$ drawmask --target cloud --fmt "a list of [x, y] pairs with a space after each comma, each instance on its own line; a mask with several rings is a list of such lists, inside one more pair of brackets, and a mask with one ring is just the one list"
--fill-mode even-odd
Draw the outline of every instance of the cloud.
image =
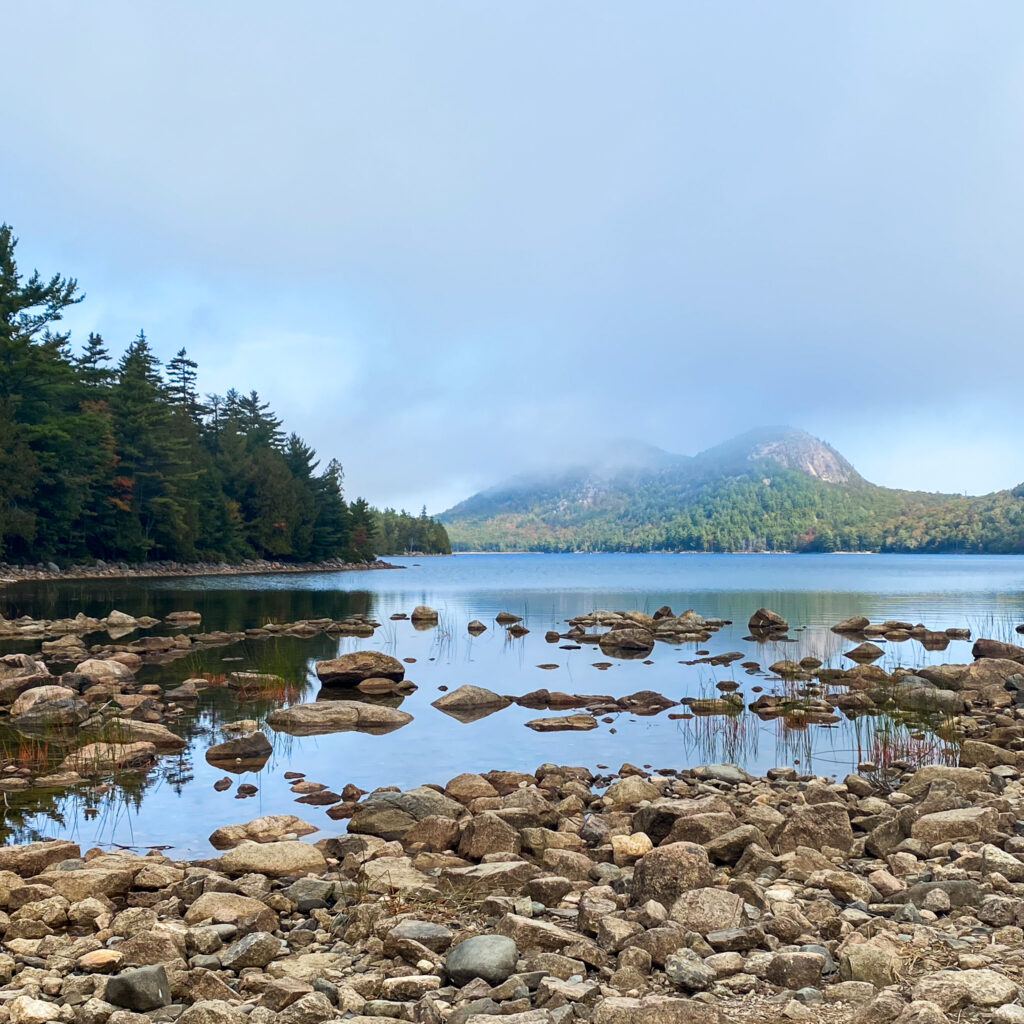
[[199, 361], [204, 389], [257, 389], [323, 456], [344, 462], [350, 490], [380, 502], [440, 508], [528, 463], [631, 436], [688, 454], [761, 422], [788, 422], [829, 437], [872, 480], [940, 489], [986, 490], [1024, 480], [1024, 456], [1008, 440], [1024, 428], [1018, 382], [1024, 367], [1024, 312], [1016, 270], [1023, 258], [1021, 8], [997, 1], [980, 12], [948, 3], [826, 6], [667, 2], [484, 5], [448, 0], [363, 7], [311, 0], [298, 11], [255, 1], [244, 12], [188, 2], [160, 8], [117, 0], [97, 6], [42, 0], [7, 10], [0, 80], [6, 95], [32, 98], [0, 109], [6, 157], [0, 164], [1, 213], [23, 236], [22, 263], [77, 274], [90, 296], [72, 320], [77, 332], [98, 329], [120, 346], [143, 326], [165, 358], [184, 344]]

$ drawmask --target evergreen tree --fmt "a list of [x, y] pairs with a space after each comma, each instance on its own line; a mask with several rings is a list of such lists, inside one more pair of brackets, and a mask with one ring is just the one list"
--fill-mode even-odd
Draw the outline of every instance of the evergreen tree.
[[244, 397], [236, 389], [199, 401], [198, 365], [181, 347], [167, 365], [167, 380], [145, 334], [141, 330], [113, 368], [103, 337], [93, 332], [77, 356], [71, 353], [68, 334], [56, 331], [65, 309], [79, 301], [76, 281], [57, 275], [44, 281], [37, 272], [23, 279], [14, 258], [16, 240], [8, 226], [0, 225], [0, 557], [22, 561], [100, 559], [240, 560], [254, 555], [288, 559], [372, 558], [380, 536], [376, 514], [363, 500], [356, 503], [352, 514], [344, 501], [342, 465], [333, 459], [320, 474], [316, 452], [293, 432], [285, 439], [280, 420], [254, 390]]

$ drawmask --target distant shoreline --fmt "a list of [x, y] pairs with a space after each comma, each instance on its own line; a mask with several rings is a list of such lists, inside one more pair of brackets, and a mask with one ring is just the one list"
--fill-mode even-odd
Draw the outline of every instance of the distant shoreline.
[[106, 579], [155, 578], [176, 578], [211, 576], [258, 575], [401, 569], [406, 567], [378, 559], [368, 563], [351, 563], [335, 560], [312, 563], [290, 563], [262, 560], [256, 560], [239, 563], [159, 563], [126, 565], [122, 563], [70, 566], [64, 569], [34, 566], [30, 567], [0, 564], [0, 588], [24, 582]]

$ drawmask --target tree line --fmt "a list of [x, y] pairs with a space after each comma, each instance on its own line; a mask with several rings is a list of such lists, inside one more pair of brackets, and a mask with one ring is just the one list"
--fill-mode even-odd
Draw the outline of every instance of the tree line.
[[93, 333], [76, 352], [68, 332], [58, 329], [65, 311], [82, 300], [75, 278], [20, 274], [15, 258], [17, 240], [8, 224], [0, 226], [0, 559], [16, 562], [104, 560], [237, 561], [254, 557], [305, 562], [336, 558], [364, 562], [379, 553], [449, 553], [445, 528], [427, 515], [374, 509], [363, 499], [345, 500], [343, 466], [334, 458], [321, 468], [316, 452], [295, 433], [286, 433], [280, 420], [256, 392], [200, 395], [197, 364], [182, 347], [163, 367], [142, 330], [115, 361], [101, 336]]
[[958, 553], [1024, 553], [1024, 486], [976, 497], [910, 492], [879, 487], [865, 482], [828, 483], [799, 472], [773, 467], [710, 480], [687, 490], [657, 478], [627, 492], [618, 491], [588, 502], [557, 502], [519, 497], [520, 508], [495, 507], [447, 522], [456, 550], [614, 551], [687, 551], [712, 552], [783, 551], [819, 552], [852, 551]]

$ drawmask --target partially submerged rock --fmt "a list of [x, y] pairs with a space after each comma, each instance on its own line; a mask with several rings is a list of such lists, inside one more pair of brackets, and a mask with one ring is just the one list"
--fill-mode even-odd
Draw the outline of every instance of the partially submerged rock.
[[345, 654], [330, 660], [318, 662], [315, 667], [317, 676], [325, 686], [353, 686], [364, 680], [372, 678], [385, 678], [397, 681], [403, 680], [405, 673], [404, 665], [395, 658], [378, 651], [364, 650]]
[[377, 734], [388, 733], [405, 725], [413, 719], [413, 715], [383, 705], [343, 700], [327, 700], [294, 705], [271, 712], [266, 719], [268, 725], [276, 731], [289, 733], [293, 735], [315, 735], [355, 730]]

